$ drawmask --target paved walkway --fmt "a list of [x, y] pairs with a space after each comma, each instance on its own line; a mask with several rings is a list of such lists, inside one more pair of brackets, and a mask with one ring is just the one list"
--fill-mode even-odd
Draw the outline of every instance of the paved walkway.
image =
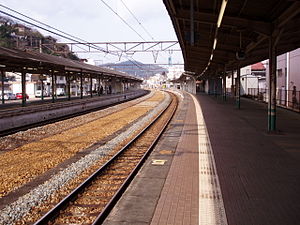
[[[160, 142], [130, 187], [114, 209], [104, 224], [109, 225], [149, 224], [156, 225], [174, 224], [193, 225], [197, 224], [206, 225], [211, 224], [248, 225], [287, 225], [300, 224], [300, 114], [278, 109], [278, 133], [269, 135], [266, 131], [267, 123], [267, 114], [266, 105], [248, 100], [242, 100], [242, 106], [241, 110], [235, 109], [232, 101], [224, 102], [214, 97], [200, 94], [196, 96], [200, 104], [195, 107], [193, 98], [186, 94], [184, 100], [179, 107], [177, 114]], [[166, 160], [164, 165], [153, 165], [153, 159]]]
[[213, 97], [201, 94], [196, 97], [200, 103], [208, 129], [211, 143], [214, 154], [225, 206], [228, 224], [259, 225], [285, 225], [300, 224], [300, 114], [292, 112], [282, 109], [278, 109], [278, 126], [279, 132], [276, 134], [269, 134], [266, 132], [267, 124], [267, 109], [265, 104], [255, 102], [245, 99], [242, 101], [240, 110], [234, 108], [232, 102], [224, 102]]
[[196, 117], [195, 116], [196, 112], [193, 101], [190, 96], [185, 96], [187, 110], [183, 123], [184, 121], [183, 131], [178, 141], [178, 143], [171, 167], [165, 183], [152, 220], [151, 225], [159, 225], [168, 224], [172, 225], [179, 224], [199, 224], [199, 207], [198, 209], [199, 201], [197, 197], [199, 194], [199, 172], [198, 149], [198, 133]]

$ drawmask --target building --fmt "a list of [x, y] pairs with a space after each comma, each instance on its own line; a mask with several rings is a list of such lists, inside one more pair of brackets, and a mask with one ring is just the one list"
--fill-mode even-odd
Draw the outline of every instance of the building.
[[[277, 104], [282, 105], [286, 105], [286, 106], [296, 108], [300, 101], [300, 78], [299, 74], [300, 68], [300, 48], [287, 53], [277, 56], [277, 98]], [[268, 59], [266, 62], [266, 89], [268, 89], [269, 81], [269, 76]]]

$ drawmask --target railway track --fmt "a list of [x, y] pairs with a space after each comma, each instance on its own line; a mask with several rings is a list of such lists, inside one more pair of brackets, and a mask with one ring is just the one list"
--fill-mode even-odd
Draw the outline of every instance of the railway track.
[[[79, 112], [75, 112], [71, 114], [59, 116], [55, 118], [47, 119], [44, 120], [39, 122], [35, 122], [27, 125], [23, 125], [18, 127], [6, 129], [4, 130], [0, 130], [0, 137], [2, 137], [10, 135], [18, 132], [23, 131], [37, 127], [61, 121], [79, 116], [104, 109], [110, 107], [129, 101], [128, 99], [123, 99], [114, 103], [110, 103], [106, 105], [84, 110]], [[71, 102], [67, 101], [59, 102], [48, 104], [48, 105], [44, 103], [46, 105], [31, 105], [30, 108], [24, 108], [18, 109], [21, 111], [17, 113], [16, 114], [16, 109], [7, 110], [3, 111], [0, 110], [0, 118], [3, 117], [12, 116], [24, 113], [32, 113], [36, 111], [36, 110], [45, 111], [55, 109], [72, 106], [77, 105], [84, 103], [85, 102], [80, 102], [80, 99], [76, 99], [79, 101]], [[147, 94], [149, 92], [145, 92], [143, 95], [135, 97], [129, 100], [134, 100]], [[96, 99], [86, 99], [87, 102]], [[43, 108], [40, 107], [42, 106]]]
[[169, 94], [172, 96], [172, 100], [167, 108], [162, 112], [145, 128], [134, 138], [108, 161], [82, 183], [60, 202], [37, 221], [34, 225], [49, 224], [101, 224], [105, 219], [109, 213], [139, 170], [153, 148], [175, 112], [177, 105], [177, 97], [173, 94]]

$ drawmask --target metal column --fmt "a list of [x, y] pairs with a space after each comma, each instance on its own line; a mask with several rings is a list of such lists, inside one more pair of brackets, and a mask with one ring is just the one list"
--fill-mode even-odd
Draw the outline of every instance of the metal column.
[[4, 70], [1, 70], [1, 80], [2, 88], [1, 86], [2, 90], [2, 96], [1, 101], [2, 99], [2, 104], [6, 103], [5, 102], [4, 95], [4, 86], [5, 72]]
[[82, 100], [83, 96], [83, 74], [81, 70], [80, 75], [80, 97]]
[[268, 102], [268, 131], [275, 131], [276, 129], [276, 69], [277, 65], [276, 56], [276, 50], [274, 41], [272, 37], [270, 37], [269, 42], [269, 83]]
[[226, 101], [226, 68], [224, 69], [223, 80], [223, 100]]
[[232, 70], [232, 75], [231, 79], [232, 77], [231, 82], [231, 97], [234, 97], [235, 95], [234, 82], [234, 70]]
[[68, 95], [68, 99], [70, 102], [71, 98], [71, 93], [70, 80], [70, 76], [68, 72], [66, 72], [67, 85]]
[[237, 73], [236, 88], [236, 105], [239, 110], [240, 108], [240, 85], [241, 87], [240, 78], [240, 66], [238, 63], [237, 69]]
[[93, 97], [92, 90], [92, 84], [93, 86], [92, 78], [92, 74], [90, 74], [90, 97], [92, 98]]
[[41, 99], [43, 102], [44, 98], [44, 84], [43, 79], [39, 80], [41, 81]]
[[194, 0], [190, 0], [190, 42], [191, 46], [194, 46], [195, 39], [194, 24]]
[[24, 71], [22, 71], [21, 76], [22, 92], [22, 106], [25, 106], [26, 104], [26, 72]]
[[55, 86], [54, 92], [55, 94], [55, 99], [57, 99], [57, 76], [58, 75], [54, 74]]
[[51, 75], [52, 89], [52, 103], [56, 102], [55, 101], [55, 96], [56, 84], [55, 86], [56, 81], [55, 83], [56, 80], [53, 79], [55, 79], [54, 76], [54, 70], [51, 70]]
[[217, 95], [218, 90], [217, 85], [217, 78], [214, 78], [213, 83], [214, 81], [214, 97], [217, 97], [215, 98], [219, 97]]
[[98, 81], [98, 96], [100, 96], [101, 92], [100, 94], [101, 86], [101, 78], [99, 74]]

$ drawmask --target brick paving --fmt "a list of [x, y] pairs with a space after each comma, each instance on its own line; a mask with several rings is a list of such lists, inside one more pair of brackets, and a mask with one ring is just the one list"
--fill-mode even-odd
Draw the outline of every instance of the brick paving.
[[[278, 109], [278, 133], [266, 133], [267, 121], [267, 114], [266, 105], [243, 99], [240, 110], [236, 109], [233, 102], [229, 100], [225, 102], [214, 97], [200, 94], [196, 96], [200, 104], [207, 128], [214, 156], [228, 224], [233, 225], [293, 225], [300, 224], [300, 114]], [[204, 215], [199, 215], [199, 167], [198, 140], [195, 110], [191, 97], [185, 94], [185, 99], [179, 110], [181, 115], [174, 118], [171, 128], [166, 133], [131, 187], [125, 194], [125, 198], [121, 199], [117, 206], [112, 212], [105, 224], [110, 225], [148, 224], [157, 225], [192, 225], [199, 224], [199, 218]], [[151, 159], [167, 159], [166, 166], [151, 166]], [[162, 150], [172, 150], [173, 155], [163, 155], [158, 152]]]
[[198, 206], [199, 202], [198, 195], [199, 197], [199, 172], [198, 149], [197, 121], [195, 115], [195, 109], [193, 101], [190, 96], [186, 96], [188, 104], [186, 116], [184, 122], [183, 132], [178, 142], [177, 148], [173, 160], [171, 167], [159, 200], [152, 220], [151, 225], [160, 225], [199, 224], [199, 210]]
[[278, 126], [279, 132], [272, 134], [266, 133], [267, 123], [267, 110], [266, 105], [247, 100], [243, 100], [241, 106], [241, 110], [236, 109], [231, 102], [225, 102], [210, 96], [200, 94], [197, 97], [201, 105], [208, 130], [214, 154], [224, 202], [228, 224], [233, 225], [239, 224], [248, 225], [293, 225], [300, 224], [300, 164], [299, 160], [300, 148], [300, 115], [286, 110], [278, 109]]

